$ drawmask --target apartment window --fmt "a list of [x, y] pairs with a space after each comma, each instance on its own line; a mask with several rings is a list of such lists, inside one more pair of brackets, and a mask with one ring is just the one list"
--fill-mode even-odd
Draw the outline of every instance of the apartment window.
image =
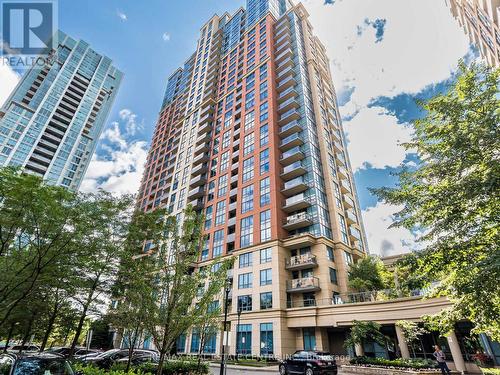
[[253, 208], [253, 192], [254, 194], [253, 185], [254, 184], [247, 186], [242, 189], [242, 205], [241, 209], [242, 213], [245, 213], [252, 210]]
[[245, 110], [247, 110], [253, 107], [255, 103], [255, 91], [253, 90], [251, 91], [246, 93], [245, 100]]
[[327, 254], [328, 259], [333, 262], [334, 260], [334, 249], [332, 247], [328, 246], [326, 246]]
[[268, 119], [268, 102], [266, 102], [261, 104], [259, 110], [260, 118], [260, 122], [262, 122]]
[[246, 355], [251, 354], [252, 334], [252, 328], [251, 324], [239, 324], [237, 327], [237, 337], [236, 354], [244, 354]]
[[224, 244], [224, 230], [219, 230], [214, 232], [213, 249], [213, 257], [221, 256], [223, 248]]
[[260, 66], [259, 70], [260, 78], [259, 76], [260, 81], [263, 81], [267, 76], [267, 64], [263, 64], [265, 65]]
[[186, 342], [186, 334], [182, 334], [177, 338], [176, 343], [177, 354], [178, 353], [183, 353], [185, 352]]
[[244, 137], [244, 151], [243, 155], [245, 156], [253, 152], [254, 150], [254, 139], [255, 137], [253, 132]]
[[329, 267], [329, 271], [330, 279], [331, 283], [336, 284], [338, 283], [337, 277], [337, 273], [336, 269]]
[[260, 146], [262, 147], [268, 144], [269, 140], [269, 128], [268, 124], [266, 124], [260, 127]]
[[267, 292], [263, 293], [260, 293], [260, 309], [262, 310], [267, 309], [271, 309], [272, 307], [272, 292]]
[[216, 206], [216, 210], [215, 225], [221, 225], [225, 223], [225, 211], [226, 202], [224, 201], [219, 201]]
[[185, 191], [187, 190], [184, 188], [182, 189], [181, 190], [179, 196], [179, 200], [178, 202], [177, 209], [181, 209], [184, 205]]
[[260, 181], [260, 206], [262, 207], [266, 205], [270, 204], [270, 179], [271, 178], [267, 177]]
[[261, 241], [267, 241], [271, 239], [271, 210], [267, 210], [260, 213], [260, 231]]
[[260, 252], [260, 263], [262, 264], [266, 263], [271, 262], [272, 258], [272, 250], [271, 248], [267, 248], [265, 249], [261, 249]]
[[221, 156], [220, 172], [227, 170], [229, 162], [229, 151], [225, 151]]
[[239, 268], [243, 268], [248, 267], [252, 265], [252, 252], [248, 252], [248, 253], [241, 254], [239, 257]]
[[252, 129], [254, 127], [255, 117], [255, 112], [253, 111], [249, 112], [248, 111], [245, 115], [245, 120], [244, 127], [245, 131]]
[[336, 203], [336, 205], [338, 208], [342, 208], [341, 197], [339, 186], [338, 184], [334, 182], [333, 184], [334, 186], [334, 191]]
[[254, 158], [253, 156], [243, 161], [243, 174], [242, 181], [243, 183], [252, 179], [253, 179], [254, 175]]
[[224, 128], [229, 128], [231, 126], [232, 122], [232, 111], [229, 111], [225, 113]]
[[271, 323], [261, 323], [260, 326], [260, 354], [265, 356], [272, 355], [273, 353], [273, 324]]
[[350, 252], [344, 251], [344, 256], [346, 264], [349, 265], [353, 263], [353, 261], [352, 254], [348, 253]]
[[267, 150], [263, 150], [260, 154], [260, 173], [261, 175], [266, 173], [269, 172], [270, 167], [268, 166], [270, 165], [269, 160], [269, 149], [265, 149]]
[[219, 176], [218, 185], [218, 197], [222, 197], [223, 196], [227, 193], [228, 180], [228, 176], [227, 174], [220, 177]]
[[252, 278], [253, 280], [252, 273], [250, 272], [248, 273], [240, 274], [238, 277], [238, 289], [243, 289], [252, 288]]
[[212, 225], [212, 220], [213, 206], [208, 206], [205, 211], [205, 230], [208, 230]]
[[253, 74], [248, 75], [246, 79], [246, 89], [247, 91], [253, 88], [255, 83], [255, 73], [251, 73]]
[[192, 353], [196, 353], [199, 351], [200, 343], [200, 335], [198, 330], [197, 329], [193, 329], [193, 330], [191, 338], [191, 345], [190, 350]]
[[253, 216], [248, 216], [250, 217], [243, 218], [241, 221], [241, 228], [240, 243], [240, 247], [244, 247], [249, 246], [253, 244]]
[[316, 345], [315, 328], [303, 328], [303, 332], [304, 350], [314, 350], [316, 349]]
[[268, 95], [268, 85], [267, 81], [261, 83], [259, 88], [260, 92], [260, 99], [261, 101], [267, 99]]
[[260, 286], [264, 286], [272, 284], [272, 269], [268, 268], [270, 269], [265, 269], [260, 271]]
[[201, 254], [201, 260], [203, 261], [208, 259], [209, 251], [209, 240], [208, 238], [204, 240], [203, 245], [203, 246]]
[[349, 244], [348, 240], [346, 223], [344, 217], [340, 214], [338, 214], [340, 224], [340, 228], [342, 240], [345, 244]]
[[229, 147], [230, 137], [230, 131], [228, 131], [223, 134], [222, 145], [222, 149]]
[[237, 307], [239, 311], [251, 311], [252, 309], [252, 296], [250, 295], [244, 295], [242, 296], [238, 296], [238, 303]]

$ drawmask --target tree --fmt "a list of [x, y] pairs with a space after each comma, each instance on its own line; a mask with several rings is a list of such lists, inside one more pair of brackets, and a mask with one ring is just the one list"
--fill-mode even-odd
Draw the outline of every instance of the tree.
[[375, 342], [382, 346], [386, 346], [386, 337], [380, 332], [381, 324], [371, 321], [361, 321], [353, 320], [353, 325], [350, 330], [348, 336], [344, 342], [344, 348], [350, 348], [358, 346], [362, 346], [366, 342], [370, 341]]
[[377, 291], [386, 288], [390, 283], [391, 277], [385, 266], [379, 258], [369, 256], [360, 259], [357, 263], [351, 264], [348, 271], [349, 286], [353, 289], [360, 292]]
[[440, 282], [431, 296], [445, 296], [452, 302], [452, 308], [443, 310], [435, 319], [443, 329], [448, 329], [459, 319], [469, 319], [475, 324], [474, 331], [486, 333], [496, 340], [500, 340], [500, 255], [499, 247], [500, 197], [499, 181], [500, 171], [499, 155], [500, 145], [499, 125], [500, 121], [500, 101], [498, 93], [500, 70], [473, 64], [469, 67], [460, 62], [458, 77], [447, 93], [438, 95], [426, 102], [420, 103], [426, 113], [425, 117], [414, 122], [414, 134], [412, 140], [403, 146], [417, 153], [421, 161], [415, 169], [404, 168], [399, 174], [399, 184], [394, 188], [374, 189], [375, 193], [385, 202], [404, 206], [396, 215], [396, 221], [393, 225], [419, 231], [419, 240], [426, 246], [417, 255], [412, 269], [416, 274], [425, 275], [427, 286], [433, 281]]
[[421, 337], [428, 332], [425, 328], [420, 326], [416, 323], [412, 321], [404, 320], [398, 320], [395, 324], [402, 329], [404, 337], [406, 341], [410, 347], [413, 353], [413, 357], [415, 357], [415, 353], [414, 346], [417, 342], [419, 342]]
[[[184, 220], [179, 227], [176, 218], [168, 217], [162, 222], [164, 226], [150, 241], [152, 255], [149, 257], [154, 264], [154, 272], [148, 274], [151, 283], [154, 287], [154, 292], [151, 296], [155, 302], [146, 319], [148, 333], [152, 336], [154, 343], [160, 354], [157, 374], [161, 375], [166, 354], [170, 351], [178, 337], [187, 331], [199, 321], [208, 304], [213, 302], [222, 289], [229, 269], [232, 263], [231, 259], [217, 261], [208, 269], [196, 271], [194, 266], [200, 258], [202, 239], [202, 226], [203, 218], [195, 213], [191, 207], [184, 212]], [[198, 288], [202, 284], [204, 288]]]

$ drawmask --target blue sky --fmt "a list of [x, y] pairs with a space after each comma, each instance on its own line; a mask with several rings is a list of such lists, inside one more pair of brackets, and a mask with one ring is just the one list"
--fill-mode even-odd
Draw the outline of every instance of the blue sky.
[[[458, 59], [472, 54], [465, 35], [452, 17], [443, 0], [303, 0], [316, 33], [327, 47], [347, 139], [371, 251], [383, 255], [406, 251], [417, 246], [413, 234], [403, 229], [387, 229], [397, 208], [383, 204], [368, 192], [368, 188], [392, 185], [398, 182], [392, 174], [403, 164], [412, 165], [416, 158], [398, 145], [411, 137], [410, 122], [422, 114], [414, 102], [416, 98], [428, 98], [447, 88], [454, 73]], [[181, 1], [150, 0], [146, 2], [127, 0], [59, 0], [59, 27], [71, 36], [87, 40], [97, 52], [108, 55], [125, 76], [107, 125], [83, 186], [84, 191], [100, 187], [119, 193], [136, 192], [168, 76], [194, 51], [200, 26], [212, 15], [235, 10], [244, 4], [244, 0], [203, 0]], [[13, 76], [0, 67], [0, 80], [10, 82]], [[0, 102], [4, 99], [0, 91]]]

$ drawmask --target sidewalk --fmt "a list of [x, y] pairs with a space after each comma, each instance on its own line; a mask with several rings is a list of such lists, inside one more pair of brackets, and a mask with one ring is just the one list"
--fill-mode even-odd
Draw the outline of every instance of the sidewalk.
[[[276, 371], [276, 373], [279, 369], [279, 366], [277, 365], [260, 367], [248, 366], [229, 364], [225, 366], [228, 369], [242, 370], [246, 370], [256, 372], [272, 372]], [[216, 363], [210, 362], [210, 367], [213, 368], [220, 368], [220, 363]]]

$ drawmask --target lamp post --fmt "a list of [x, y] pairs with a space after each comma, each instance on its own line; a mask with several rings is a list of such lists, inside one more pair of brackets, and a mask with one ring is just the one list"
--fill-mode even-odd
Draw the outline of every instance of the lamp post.
[[[238, 306], [237, 309], [237, 315], [238, 319], [237, 319], [236, 336], [236, 341], [240, 324], [240, 319], [242, 311], [241, 306]], [[238, 363], [239, 361], [239, 354], [240, 353], [236, 352], [236, 359]], [[239, 344], [237, 342], [235, 343]], [[237, 348], [236, 349], [237, 351]]]
[[226, 280], [225, 291], [224, 313], [223, 334], [223, 336], [225, 331], [226, 333], [226, 339], [222, 338], [222, 345], [221, 356], [222, 356], [221, 360], [220, 375], [224, 375], [225, 369], [225, 346], [224, 342], [225, 340], [227, 345], [228, 336], [226, 330], [229, 301], [230, 285], [228, 281], [229, 280]]

